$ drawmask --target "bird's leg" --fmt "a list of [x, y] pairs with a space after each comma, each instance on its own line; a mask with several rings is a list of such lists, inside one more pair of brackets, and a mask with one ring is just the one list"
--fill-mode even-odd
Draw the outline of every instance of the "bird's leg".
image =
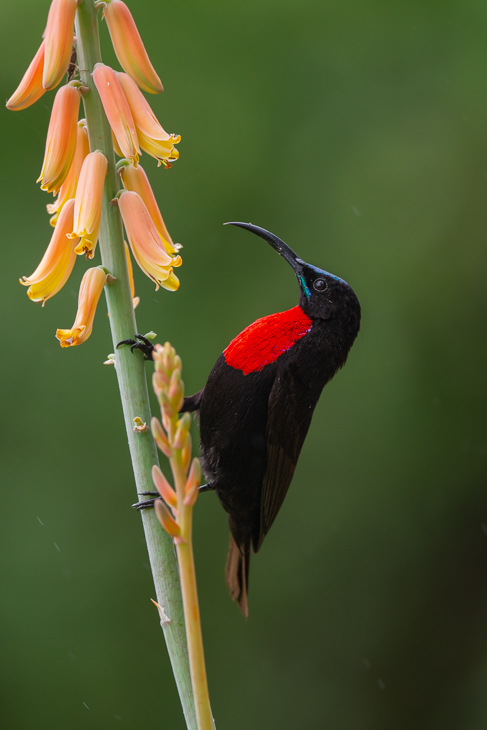
[[[159, 492], [155, 491], [146, 491], [144, 492], [138, 493], [138, 496], [149, 496], [154, 497], [151, 499], [137, 502], [131, 506], [139, 511], [143, 509], [154, 507], [155, 500], [160, 497]], [[198, 490], [199, 492], [203, 492], [210, 491], [214, 489], [211, 484], [208, 483], [200, 486]]]
[[150, 341], [148, 338], [140, 334], [136, 334], [135, 337], [137, 339], [129, 339], [123, 340], [117, 343], [116, 348], [118, 348], [123, 345], [130, 345], [131, 353], [136, 349], [140, 350], [144, 354], [144, 359], [153, 361], [151, 360], [153, 359], [152, 354], [154, 349], [154, 345]]

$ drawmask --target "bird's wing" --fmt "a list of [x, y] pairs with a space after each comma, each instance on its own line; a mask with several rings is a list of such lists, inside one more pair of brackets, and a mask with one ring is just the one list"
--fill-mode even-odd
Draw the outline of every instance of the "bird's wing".
[[319, 396], [319, 392], [311, 391], [301, 380], [296, 369], [291, 367], [282, 372], [278, 372], [270, 394], [267, 427], [267, 465], [262, 487], [261, 500], [260, 525], [258, 540], [254, 540], [254, 551], [258, 550], [270, 528], [283, 502], [292, 479], [303, 443], [309, 428], [313, 411]]

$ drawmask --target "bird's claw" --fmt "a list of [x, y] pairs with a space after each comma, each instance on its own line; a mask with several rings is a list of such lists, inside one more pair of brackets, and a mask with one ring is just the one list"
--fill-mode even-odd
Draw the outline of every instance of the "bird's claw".
[[142, 352], [145, 360], [152, 360], [153, 358], [154, 345], [150, 341], [148, 338], [140, 334], [136, 334], [135, 337], [137, 339], [129, 339], [123, 340], [117, 343], [116, 348], [118, 348], [123, 345], [131, 345], [130, 349], [132, 353], [136, 349]]

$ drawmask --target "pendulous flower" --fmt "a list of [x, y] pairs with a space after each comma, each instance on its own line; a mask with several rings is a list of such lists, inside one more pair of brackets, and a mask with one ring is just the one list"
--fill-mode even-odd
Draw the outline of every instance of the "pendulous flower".
[[56, 332], [56, 338], [60, 341], [60, 345], [64, 348], [81, 344], [87, 340], [91, 334], [97, 305], [107, 279], [107, 275], [105, 271], [102, 267], [95, 267], [87, 270], [84, 275], [81, 282], [78, 301], [78, 309], [74, 324], [71, 329], [58, 329]]
[[101, 151], [93, 151], [86, 156], [83, 163], [76, 192], [73, 227], [70, 237], [81, 239], [75, 250], [76, 254], [85, 254], [87, 259], [93, 258], [99, 233], [102, 211], [102, 203], [104, 183], [108, 168], [107, 158]]
[[71, 198], [63, 207], [59, 215], [59, 219], [53, 233], [48, 247], [38, 267], [30, 277], [22, 277], [20, 283], [29, 287], [27, 293], [30, 299], [35, 302], [42, 302], [42, 306], [63, 287], [70, 275], [76, 259], [75, 247], [79, 239], [71, 240], [66, 236], [73, 230], [73, 216], [75, 201]]
[[180, 135], [168, 134], [159, 123], [149, 104], [136, 84], [131, 77], [124, 73], [118, 72], [117, 77], [130, 108], [135, 125], [138, 139], [141, 149], [157, 159], [158, 165], [162, 164], [166, 167], [171, 167], [170, 162], [174, 161], [179, 157], [179, 153], [173, 146], [181, 141]]
[[24, 109], [35, 103], [46, 91], [42, 85], [42, 80], [44, 61], [45, 41], [43, 41], [23, 77], [17, 89], [7, 102], [6, 107], [10, 110], [16, 111]]
[[160, 244], [160, 237], [147, 208], [141, 197], [137, 193], [129, 191], [123, 191], [118, 199], [118, 203], [131, 249], [135, 259], [144, 273], [156, 283], [156, 291], [160, 286], [174, 292], [179, 286], [179, 281], [173, 272], [173, 268], [181, 265], [182, 261], [180, 256], [171, 257]]
[[90, 150], [89, 145], [88, 132], [85, 119], [78, 121], [75, 151], [74, 157], [67, 176], [60, 189], [59, 193], [55, 202], [46, 206], [48, 213], [53, 216], [50, 220], [51, 225], [55, 227], [61, 211], [67, 201], [75, 198], [79, 177], [83, 163]]
[[45, 90], [55, 88], [61, 81], [68, 68], [72, 52], [74, 25], [77, 4], [76, 0], [52, 0], [49, 12], [45, 34], [45, 54], [42, 84]]
[[71, 82], [60, 89], [56, 94], [51, 114], [47, 136], [45, 152], [42, 170], [37, 182], [41, 182], [41, 189], [49, 192], [58, 193], [67, 176], [75, 153], [80, 96], [78, 88], [80, 82]]
[[93, 78], [113, 133], [117, 140], [120, 151], [134, 166], [138, 164], [140, 149], [135, 125], [131, 110], [115, 72], [109, 66], [99, 63], [94, 66]]
[[159, 93], [163, 91], [163, 86], [149, 59], [136, 25], [130, 11], [125, 3], [120, 0], [107, 0], [103, 16], [107, 23], [115, 53], [122, 67], [144, 91], [151, 93]]
[[168, 254], [176, 254], [181, 247], [181, 244], [174, 244], [165, 224], [153, 192], [146, 174], [141, 165], [136, 168], [122, 161], [119, 164], [119, 170], [123, 185], [126, 190], [136, 192], [142, 199], [146, 206], [160, 236], [162, 244]]

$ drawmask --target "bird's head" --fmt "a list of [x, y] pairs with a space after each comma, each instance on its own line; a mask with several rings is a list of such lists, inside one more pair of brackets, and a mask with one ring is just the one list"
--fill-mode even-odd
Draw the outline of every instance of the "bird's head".
[[300, 288], [300, 298], [299, 305], [305, 313], [313, 319], [321, 319], [326, 320], [345, 317], [348, 321], [357, 320], [357, 330], [360, 318], [360, 306], [357, 298], [352, 288], [342, 279], [330, 273], [305, 262], [282, 240], [267, 230], [249, 223], [232, 222], [227, 225], [234, 225], [248, 230], [257, 235], [267, 242], [288, 262], [295, 272]]

